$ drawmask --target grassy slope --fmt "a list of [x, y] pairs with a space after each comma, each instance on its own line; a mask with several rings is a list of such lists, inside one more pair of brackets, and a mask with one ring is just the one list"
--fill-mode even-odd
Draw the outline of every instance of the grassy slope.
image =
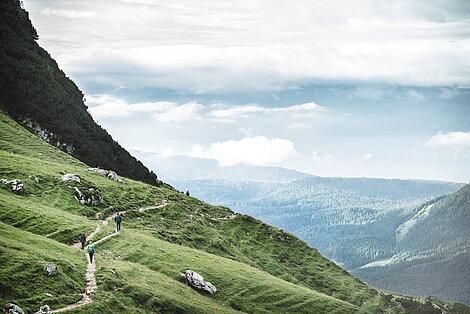
[[[205, 312], [228, 312], [235, 308], [250, 312], [276, 311], [281, 312], [292, 311], [331, 312], [376, 311], [404, 312], [403, 306], [392, 297], [387, 297], [362, 283], [292, 235], [262, 223], [248, 216], [240, 216], [227, 220], [213, 220], [233, 213], [227, 208], [211, 206], [184, 195], [168, 187], [154, 187], [127, 179], [128, 185], [122, 185], [93, 173], [83, 172], [87, 166], [35, 137], [4, 115], [0, 113], [0, 178], [22, 179], [26, 186], [26, 193], [22, 196], [13, 195], [6, 186], [0, 190], [1, 206], [0, 218], [2, 225], [1, 241], [7, 254], [2, 254], [2, 263], [8, 271], [17, 267], [19, 263], [35, 263], [33, 270], [18, 268], [36, 278], [35, 287], [29, 290], [13, 288], [28, 285], [27, 276], [19, 276], [14, 284], [10, 283], [14, 275], [9, 271], [1, 272], [0, 282], [9, 282], [1, 288], [0, 303], [14, 302], [29, 309], [38, 310], [33, 306], [45, 301], [44, 292], [50, 285], [37, 270], [50, 258], [65, 272], [60, 274], [69, 277], [53, 277], [57, 285], [68, 283], [68, 290], [51, 287], [54, 298], [46, 302], [54, 308], [66, 303], [72, 303], [84, 287], [85, 257], [76, 251], [61, 244], [74, 242], [80, 232], [94, 230], [97, 221], [87, 217], [101, 211], [104, 218], [116, 210], [128, 210], [124, 217], [122, 234], [99, 245], [97, 260], [97, 277], [99, 289], [93, 303], [75, 311], [106, 311], [145, 312], [151, 310]], [[64, 173], [77, 173], [82, 179], [82, 185], [98, 187], [103, 193], [105, 203], [98, 208], [83, 206], [74, 200], [72, 190], [59, 180]], [[182, 284], [178, 274], [186, 269], [192, 269], [199, 272], [218, 287], [219, 291], [213, 296], [198, 293]], [[132, 209], [161, 203], [163, 199], [171, 200], [171, 205], [141, 213]], [[111, 227], [105, 227], [96, 239], [111, 232]], [[61, 292], [71, 296], [56, 297], [54, 291]]]

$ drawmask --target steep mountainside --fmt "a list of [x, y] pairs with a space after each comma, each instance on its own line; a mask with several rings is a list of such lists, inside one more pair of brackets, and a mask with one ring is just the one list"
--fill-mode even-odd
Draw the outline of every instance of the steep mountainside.
[[[93, 267], [91, 271], [96, 277], [97, 288], [91, 302], [74, 309], [75, 313], [156, 312], [222, 313], [237, 310], [245, 312], [342, 312], [438, 312], [433, 306], [456, 312], [467, 309], [463, 305], [432, 299], [423, 300], [387, 294], [373, 289], [334, 264], [291, 234], [265, 224], [251, 217], [233, 213], [229, 208], [212, 206], [165, 186], [153, 187], [124, 177], [125, 185], [94, 173], [84, 171], [88, 166], [35, 137], [6, 116], [0, 113], [0, 179], [21, 179], [25, 192], [21, 195], [13, 194], [10, 184], [0, 184], [0, 258], [2, 265], [0, 272], [0, 307], [13, 302], [29, 312], [37, 311], [44, 303], [55, 309], [74, 304], [85, 296], [81, 294], [85, 288], [85, 267]], [[197, 271], [218, 288], [214, 295], [200, 293], [184, 285], [180, 276], [187, 268]], [[95, 263], [87, 265], [85, 255], [67, 245], [76, 242], [82, 230], [97, 243]], [[103, 204], [90, 206], [78, 202], [76, 189], [87, 191], [91, 188], [102, 192]], [[123, 212], [123, 230], [114, 234], [114, 226], [105, 219], [117, 211]], [[58, 276], [47, 277], [42, 269], [48, 262], [59, 266]], [[69, 172], [80, 176], [80, 182], [62, 182], [61, 177]], [[110, 239], [96, 242], [110, 234]], [[91, 236], [93, 230], [99, 231]]]
[[287, 182], [261, 182], [230, 180], [168, 180], [174, 187], [184, 191], [189, 190], [192, 195], [210, 203], [227, 206], [293, 233], [317, 249], [327, 257], [334, 260], [347, 269], [352, 269], [374, 261], [391, 257], [395, 253], [396, 239], [396, 228], [416, 214], [412, 211], [418, 205], [439, 196], [452, 193], [463, 185], [445, 182], [406, 180], [395, 180], [360, 178], [334, 178], [308, 177]]
[[414, 215], [397, 228], [397, 242], [395, 255], [391, 258], [380, 263], [370, 264], [353, 272], [372, 285], [385, 289], [402, 293], [411, 293], [419, 295], [432, 295], [451, 299], [470, 304], [470, 185], [466, 185], [456, 193], [426, 204], [416, 208]]
[[113, 170], [128, 177], [154, 185], [158, 183], [156, 175], [148, 170], [144, 165], [133, 157], [116, 142], [112, 138], [108, 133], [94, 122], [83, 102], [84, 95], [77, 87], [58, 67], [57, 63], [51, 58], [49, 54], [36, 43], [38, 36], [28, 17], [28, 13], [22, 9], [19, 0], [2, 0], [0, 6], [0, 106], [19, 122], [45, 140], [92, 166], [98, 166]]

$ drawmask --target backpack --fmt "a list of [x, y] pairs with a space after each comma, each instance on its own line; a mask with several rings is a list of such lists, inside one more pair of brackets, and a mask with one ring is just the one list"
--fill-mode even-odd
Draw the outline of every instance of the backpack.
[[92, 244], [91, 248], [89, 244], [87, 249], [88, 253], [94, 253], [95, 249], [94, 248], [94, 244]]
[[121, 222], [121, 218], [118, 214], [115, 218], [116, 222], [120, 223]]

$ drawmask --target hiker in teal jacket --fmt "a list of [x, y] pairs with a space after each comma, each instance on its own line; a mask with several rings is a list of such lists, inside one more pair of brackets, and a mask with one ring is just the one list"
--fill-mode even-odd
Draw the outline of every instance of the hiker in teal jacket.
[[90, 259], [90, 263], [94, 262], [93, 261], [93, 255], [95, 252], [94, 244], [90, 240], [88, 247], [87, 246], [87, 251], [89, 254]]
[[119, 214], [118, 212], [115, 217], [115, 221], [117, 225], [117, 232], [119, 232], [121, 228], [121, 224], [122, 218]]

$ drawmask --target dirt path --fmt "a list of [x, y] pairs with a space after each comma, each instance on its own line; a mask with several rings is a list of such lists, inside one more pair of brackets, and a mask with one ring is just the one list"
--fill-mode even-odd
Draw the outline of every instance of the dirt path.
[[143, 212], [150, 209], [154, 209], [161, 208], [169, 204], [170, 202], [165, 199], [163, 199], [162, 204], [153, 206], [143, 207], [138, 209], [139, 212]]
[[[96, 269], [95, 259], [90, 264], [89, 257], [85, 249], [84, 253], [85, 253], [88, 262], [87, 267], [85, 272], [86, 282], [85, 293], [80, 294], [83, 296], [81, 300], [75, 303], [59, 309], [52, 311], [55, 312], [61, 312], [73, 309], [93, 302], [92, 295], [97, 288], [95, 273]], [[169, 204], [168, 200], [163, 200], [162, 204], [158, 205], [139, 208], [138, 211], [142, 212], [149, 209], [161, 208]], [[94, 242], [94, 245], [98, 244], [120, 233], [116, 231]], [[113, 220], [116, 215], [116, 213], [100, 221], [104, 225], [108, 225], [109, 221]], [[87, 242], [96, 234], [100, 231], [100, 226], [98, 223], [95, 231], [89, 234], [87, 238]], [[78, 249], [81, 249], [81, 243], [76, 243], [71, 246]], [[117, 213], [121, 214], [120, 215], [125, 213], [128, 211], [121, 211]]]
[[[86, 242], [87, 242], [96, 234], [100, 231], [100, 226], [101, 225], [97, 224], [97, 228], [91, 233], [86, 237]], [[81, 243], [79, 242], [80, 243], [76, 243], [71, 246], [78, 249], [81, 249]]]

